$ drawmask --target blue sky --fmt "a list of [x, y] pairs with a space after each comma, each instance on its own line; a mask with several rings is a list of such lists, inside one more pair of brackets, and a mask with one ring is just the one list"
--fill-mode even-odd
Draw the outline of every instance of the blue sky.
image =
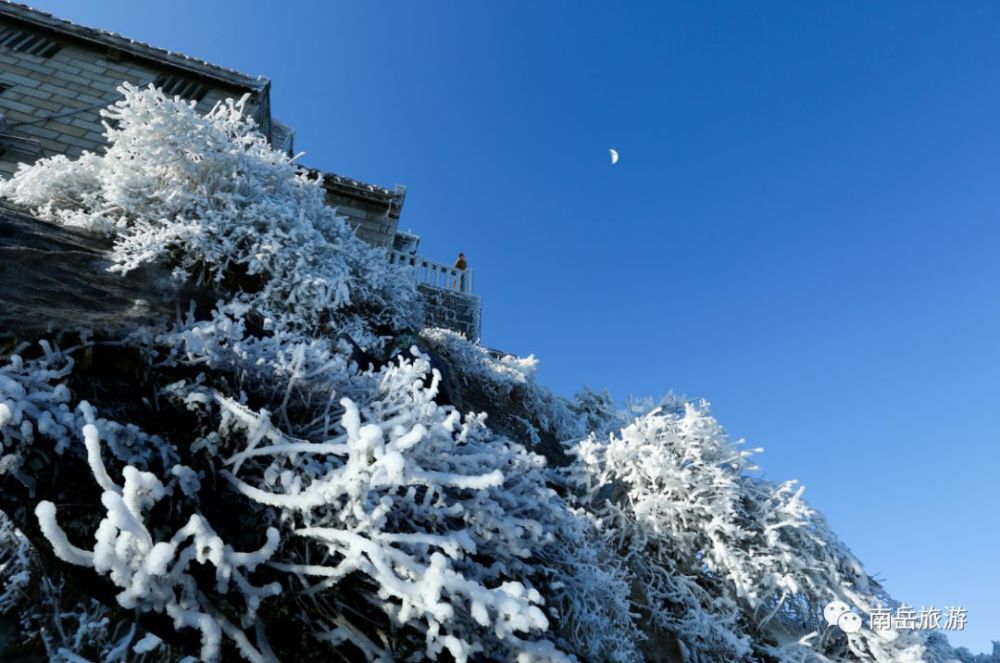
[[[272, 79], [274, 114], [294, 127], [307, 164], [380, 184], [409, 186], [401, 226], [423, 235], [422, 254], [447, 262], [464, 250], [484, 302], [484, 343], [541, 359], [540, 380], [567, 396], [583, 384], [608, 389], [618, 398], [675, 392], [708, 399], [730, 433], [767, 450], [758, 460], [770, 478], [802, 480], [811, 501], [894, 595], [917, 607], [968, 607], [969, 627], [949, 639], [981, 652], [1000, 634], [1000, 529], [994, 524], [1000, 503], [1000, 228], [1000, 4], [983, 2], [447, 3], [363, 2], [80, 2], [35, 0], [38, 8]], [[612, 146], [622, 154], [617, 166], [608, 161]]]

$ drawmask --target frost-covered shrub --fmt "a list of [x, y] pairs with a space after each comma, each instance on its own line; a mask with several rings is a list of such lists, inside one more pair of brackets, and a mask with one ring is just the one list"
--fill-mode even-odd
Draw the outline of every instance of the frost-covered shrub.
[[[562, 660], [550, 620], [567, 620], [569, 649], [626, 661], [632, 654], [632, 641], [637, 636], [627, 616], [626, 584], [601, 546], [591, 539], [586, 518], [572, 512], [545, 483], [543, 459], [488, 431], [481, 416], [462, 417], [456, 409], [434, 403], [439, 377], [419, 354], [411, 360], [402, 359], [375, 374], [377, 391], [360, 404], [344, 398], [340, 433], [320, 443], [289, 439], [267, 420], [231, 402], [221, 401], [224, 429], [244, 432], [248, 444], [226, 461], [234, 487], [255, 502], [279, 511], [294, 535], [324, 553], [299, 556], [329, 560], [325, 563], [275, 562], [272, 566], [332, 588], [355, 573], [369, 579], [373, 600], [397, 626], [421, 633], [423, 655], [436, 657], [446, 650], [460, 662], [477, 653], [496, 661], [516, 656], [533, 660]], [[392, 642], [378, 642], [348, 614], [331, 609], [325, 632], [316, 624], [320, 639], [351, 642], [374, 657], [388, 657]]]
[[831, 600], [842, 600], [864, 611], [892, 602], [879, 585], [866, 575], [861, 564], [837, 538], [821, 515], [809, 508], [793, 481], [775, 485], [751, 474], [756, 468], [748, 459], [753, 452], [736, 448], [705, 407], [688, 403], [682, 412], [652, 411], [606, 441], [591, 437], [577, 445], [577, 462], [568, 472], [587, 505], [596, 515], [606, 538], [628, 562], [640, 591], [639, 608], [654, 627], [676, 634], [694, 660], [756, 660], [763, 652], [784, 661], [844, 660], [852, 655], [863, 661], [921, 661], [926, 652], [924, 636], [906, 632], [876, 633], [865, 628], [851, 635], [826, 628], [821, 609]]
[[92, 465], [98, 446], [95, 435], [84, 431], [100, 430], [100, 442], [116, 460], [147, 470], [154, 467], [169, 468], [178, 461], [176, 450], [167, 442], [154, 435], [147, 434], [134, 424], [121, 424], [98, 417], [96, 409], [84, 400], [73, 405], [71, 393], [64, 380], [74, 369], [74, 359], [43, 340], [41, 344], [44, 354], [37, 359], [27, 360], [16, 354], [0, 360], [0, 443], [2, 450], [0, 457], [0, 473], [11, 475], [33, 492], [36, 488], [34, 480], [23, 468], [25, 452], [48, 454], [38, 439], [47, 439], [53, 455], [85, 455]]
[[167, 98], [160, 90], [121, 86], [123, 98], [102, 112], [109, 144], [105, 155], [86, 153], [75, 161], [59, 155], [21, 168], [8, 182], [0, 182], [0, 195], [34, 210], [42, 218], [105, 233], [114, 238], [113, 270], [124, 273], [156, 260], [170, 266], [178, 279], [195, 279], [233, 293], [236, 300], [252, 305], [276, 327], [309, 332], [351, 332], [362, 345], [373, 343], [372, 329], [413, 327], [420, 320], [414, 285], [386, 260], [383, 252], [367, 246], [324, 200], [324, 192], [318, 181], [296, 166], [286, 154], [272, 148], [243, 111], [245, 100], [220, 103], [203, 117], [195, 111], [193, 102]]
[[145, 523], [145, 513], [178, 486], [182, 492], [197, 492], [198, 481], [189, 468], [175, 466], [172, 473], [177, 480], [168, 488], [153, 474], [126, 465], [123, 485], [119, 486], [109, 476], [100, 455], [99, 443], [100, 429], [89, 424], [82, 433], [87, 441], [91, 470], [104, 491], [100, 500], [107, 512], [94, 535], [96, 541], [92, 550], [82, 549], [71, 543], [57, 520], [57, 510], [53, 502], [41, 501], [35, 510], [42, 533], [52, 545], [56, 556], [68, 563], [93, 568], [99, 575], [107, 575], [120, 590], [116, 598], [122, 608], [166, 613], [178, 628], [194, 628], [201, 632], [203, 661], [218, 659], [223, 634], [233, 639], [248, 660], [265, 660], [260, 648], [267, 649], [263, 642], [252, 643], [244, 632], [213, 606], [200, 588], [190, 569], [195, 564], [214, 567], [217, 592], [226, 594], [232, 584], [243, 596], [247, 605], [240, 621], [243, 628], [257, 625], [257, 610], [261, 601], [280, 592], [282, 587], [276, 583], [254, 586], [247, 576], [273, 555], [279, 543], [278, 532], [272, 528], [266, 530], [266, 542], [259, 550], [248, 553], [236, 552], [221, 539], [202, 515], [194, 512], [185, 525], [168, 538], [155, 537]]
[[[961, 647], [954, 650], [953, 654], [956, 659], [962, 663], [1000, 663], [1000, 641], [992, 641], [992, 650], [990, 653], [972, 654], [967, 648]], [[947, 652], [948, 654], [952, 653], [946, 641], [945, 642], [943, 637], [937, 639], [941, 650]]]
[[143, 632], [134, 622], [123, 618], [95, 600], [65, 587], [60, 578], [50, 577], [42, 566], [34, 549], [23, 534], [14, 527], [4, 514], [0, 513], [0, 614], [16, 622], [17, 627], [6, 645], [8, 656], [17, 650], [25, 656], [42, 655], [56, 663], [79, 663], [82, 657], [107, 663], [131, 661], [163, 661], [176, 660], [176, 653], [154, 636]]
[[[574, 410], [571, 404], [538, 383], [535, 379], [538, 361], [533, 355], [523, 358], [510, 355], [497, 355], [478, 345], [467, 340], [462, 334], [445, 329], [426, 329], [421, 332], [422, 341], [433, 351], [446, 359], [467, 402], [465, 406], [488, 411], [491, 417], [491, 424], [533, 448], [537, 448], [547, 438], [551, 446], [574, 442], [591, 432], [586, 426], [598, 423], [597, 409], [588, 416], [580, 411], [588, 407], [587, 403], [579, 402], [580, 410]], [[592, 400], [588, 405], [597, 405], [586, 393], [583, 398]], [[602, 433], [608, 422], [603, 422], [600, 426]]]
[[[278, 328], [270, 335], [258, 337], [248, 334], [246, 316], [249, 308], [238, 303], [217, 307], [209, 320], [195, 320], [190, 317], [181, 324], [152, 336], [157, 352], [156, 367], [198, 369], [225, 375], [228, 382], [218, 388], [234, 390], [267, 405], [289, 433], [300, 436], [325, 436], [335, 422], [334, 412], [339, 395], [371, 388], [371, 379], [357, 373], [360, 367], [350, 357], [352, 348], [344, 338], [310, 337]], [[192, 401], [183, 403], [186, 409], [196, 409], [196, 400], [208, 398], [201, 393], [188, 393], [185, 382], [164, 387], [163, 395], [168, 398], [180, 397]]]
[[[278, 586], [254, 582], [253, 569], [264, 566], [303, 583], [316, 607], [297, 617], [316, 643], [353, 644], [371, 659], [389, 660], [405, 652], [436, 657], [446, 650], [458, 661], [479, 654], [492, 659], [568, 660], [574, 652], [588, 658], [635, 660], [634, 643], [639, 637], [628, 615], [628, 585], [620, 566], [597, 537], [586, 515], [572, 510], [546, 483], [544, 460], [485, 428], [482, 416], [466, 415], [435, 402], [439, 377], [421, 355], [340, 382], [357, 400], [342, 398], [332, 411], [322, 401], [293, 394], [332, 425], [301, 417], [292, 428], [313, 437], [291, 437], [266, 410], [255, 410], [197, 379], [166, 386], [161, 397], [197, 411], [217, 426], [199, 439], [169, 442], [102, 418], [86, 402], [72, 406], [69, 390], [59, 382], [71, 373], [72, 362], [55, 349], [30, 362], [15, 357], [0, 369], [0, 433], [14, 453], [42, 440], [67, 463], [85, 464], [100, 490], [105, 515], [88, 545], [82, 535], [65, 533], [55, 505], [43, 500], [36, 509], [39, 526], [59, 558], [111, 579], [123, 608], [167, 613], [178, 629], [197, 628], [202, 638], [202, 659], [214, 660], [227, 638], [250, 660], [270, 660], [269, 646], [258, 608], [276, 595]], [[257, 552], [235, 552], [196, 509], [177, 530], [153, 529], [146, 521], [154, 506], [169, 496], [186, 498], [179, 503], [198, 505], [199, 476], [176, 461], [180, 446], [192, 452], [212, 447], [213, 471], [253, 504], [263, 547]], [[232, 318], [218, 313], [214, 323], [200, 322], [170, 335], [180, 362], [198, 356], [225, 364], [242, 335]], [[325, 358], [312, 376], [351, 374], [342, 357], [319, 355], [302, 345], [289, 347], [293, 369], [270, 380], [328, 394], [330, 380], [309, 381], [307, 361]], [[376, 629], [344, 605], [342, 586], [381, 610], [390, 630]], [[212, 570], [214, 595], [230, 596], [225, 614], [198, 582], [194, 567]], [[280, 352], [254, 345], [251, 354], [273, 368]], [[287, 390], [277, 390], [272, 403], [286, 402]], [[245, 606], [234, 622], [232, 606]], [[129, 634], [114, 631], [115, 643]]]
[[[482, 415], [463, 419], [455, 409], [435, 404], [439, 379], [423, 356], [412, 357], [376, 372], [357, 374], [330, 342], [282, 342], [281, 337], [246, 338], [238, 308], [228, 307], [213, 318], [158, 337], [172, 351], [167, 363], [193, 362], [208, 367], [233, 367], [245, 388], [271, 387], [273, 411], [257, 412], [200, 384], [172, 384], [164, 396], [219, 417], [218, 432], [194, 443], [191, 448], [211, 446], [214, 454], [228, 455], [233, 485], [268, 509], [259, 516], [282, 528], [301, 521], [324, 535], [296, 553], [303, 557], [318, 544], [336, 558], [346, 552], [363, 560], [378, 552], [393, 562], [400, 553], [382, 549], [419, 543], [419, 556], [397, 573], [412, 574], [412, 567], [428, 570], [435, 558], [478, 582], [498, 586], [507, 578], [529, 579], [550, 598], [543, 611], [552, 628], [538, 621], [527, 632], [534, 637], [556, 630], [570, 651], [628, 661], [638, 636], [629, 618], [626, 582], [616, 560], [595, 536], [586, 515], [572, 512], [546, 485], [542, 460], [484, 427]], [[462, 601], [452, 609], [454, 616], [446, 623], [410, 605], [406, 593], [380, 598], [385, 612], [395, 620], [429, 630], [437, 649], [447, 642], [454, 656], [480, 649], [500, 654], [515, 650], [520, 639], [512, 634], [491, 643]], [[370, 654], [382, 651], [391, 643], [375, 643], [346, 613], [333, 615], [314, 631], [326, 639], [349, 640]], [[347, 444], [353, 433], [345, 418], [353, 408], [370, 418], [390, 417], [374, 441]], [[378, 565], [361, 564], [372, 583], [370, 591], [400, 585], [396, 578], [387, 581]], [[370, 541], [354, 541], [354, 547], [331, 537], [329, 524], [368, 536]], [[401, 431], [422, 432], [382, 460]], [[414, 533], [422, 529], [438, 547], [450, 552], [442, 557]], [[476, 524], [471, 531], [441, 529], [446, 525], [459, 526], [467, 520]], [[296, 492], [296, 499], [270, 496], [260, 491]], [[487, 573], [471, 558], [492, 560]], [[307, 568], [326, 577], [331, 570], [307, 564]], [[351, 395], [354, 401], [335, 402], [337, 392]], [[461, 479], [470, 470], [489, 479]], [[413, 533], [412, 541], [397, 540], [399, 531]], [[300, 573], [292, 560], [280, 568]], [[292, 404], [300, 410], [297, 417], [287, 411]], [[472, 542], [475, 556], [462, 547]]]
[[[413, 283], [362, 242], [324, 205], [322, 189], [284, 155], [272, 150], [233, 101], [200, 118], [188, 103], [126, 85], [123, 100], [107, 111], [109, 150], [72, 161], [58, 156], [21, 169], [0, 193], [47, 219], [110, 235], [114, 270], [122, 274], [152, 262], [168, 266], [176, 278], [207, 282], [224, 296], [207, 320], [190, 315], [154, 328], [136, 329], [120, 342], [138, 350], [146, 377], [128, 404], [82, 400], [88, 377], [75, 370], [73, 354], [44, 343], [37, 358], [0, 357], [0, 476], [52, 498], [37, 500], [35, 522], [58, 557], [113, 586], [121, 610], [114, 612], [89, 600], [66, 605], [56, 584], [37, 577], [25, 539], [0, 518], [0, 612], [18, 609], [52, 660], [173, 658], [173, 651], [130, 621], [138, 613], [163, 613], [179, 632], [196, 632], [206, 661], [235, 650], [250, 661], [276, 661], [267, 617], [276, 613], [309, 651], [382, 661], [445, 657], [464, 660], [639, 660], [643, 637], [674, 633], [694, 661], [952, 660], [949, 646], [938, 637], [903, 633], [841, 633], [824, 627], [822, 605], [837, 598], [864, 609], [892, 602], [790, 483], [774, 484], [755, 478], [749, 452], [738, 450], [704, 409], [671, 398], [666, 409], [617, 412], [608, 395], [586, 390], [568, 402], [535, 382], [536, 360], [495, 354], [446, 330], [424, 330], [420, 343], [446, 365], [452, 404], [442, 404], [441, 375], [418, 349], [382, 367], [363, 366], [354, 341], [368, 347], [418, 320]], [[32, 475], [38, 465], [58, 464], [63, 477], [82, 474], [94, 499], [92, 520], [71, 518], [56, 503], [64, 495]], [[576, 461], [555, 471], [535, 451], [562, 462], [573, 447]], [[145, 414], [136, 421], [115, 421], [108, 411]]]
[[615, 404], [610, 394], [607, 390], [599, 392], [587, 387], [583, 387], [575, 395], [568, 405], [574, 416], [577, 429], [583, 432], [575, 437], [579, 439], [592, 435], [603, 438], [608, 434], [619, 430], [627, 424], [629, 419]]
[[18, 531], [6, 516], [0, 511], [0, 615], [11, 614], [24, 603], [31, 581], [35, 565], [30, 544], [22, 533]]

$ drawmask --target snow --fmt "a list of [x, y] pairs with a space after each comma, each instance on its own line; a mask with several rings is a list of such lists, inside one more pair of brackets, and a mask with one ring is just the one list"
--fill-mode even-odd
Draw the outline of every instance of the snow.
[[[127, 466], [123, 469], [124, 485], [103, 485], [101, 481], [109, 481], [99, 449], [93, 457], [88, 446], [88, 460], [96, 482], [104, 489], [101, 500], [108, 513], [97, 528], [93, 551], [82, 550], [70, 544], [56, 517], [56, 506], [44, 500], [36, 508], [36, 515], [42, 532], [59, 558], [76, 565], [92, 567], [98, 574], [107, 575], [122, 591], [115, 597], [123, 608], [167, 611], [178, 625], [196, 628], [201, 632], [203, 660], [217, 660], [221, 652], [222, 625], [212, 616], [210, 606], [202, 605], [204, 612], [186, 606], [204, 604], [195, 588], [196, 582], [187, 570], [191, 561], [216, 567], [217, 592], [226, 593], [232, 579], [247, 601], [246, 620], [252, 624], [261, 599], [280, 593], [280, 585], [253, 586], [242, 574], [251, 572], [275, 553], [280, 542], [277, 529], [267, 529], [265, 546], [253, 553], [238, 553], [225, 545], [202, 516], [193, 514], [187, 524], [166, 541], [155, 541], [144, 521], [144, 514], [167, 494], [164, 486], [155, 475]], [[94, 424], [85, 424], [84, 438], [99, 440]], [[260, 653], [246, 642], [240, 642], [253, 659], [264, 660]]]
[[93, 562], [93, 554], [72, 545], [56, 521], [56, 506], [50, 502], [42, 501], [36, 507], [35, 514], [38, 519], [39, 525], [42, 532], [52, 545], [54, 554], [65, 562], [82, 566], [90, 566]]
[[[759, 479], [751, 452], [730, 441], [705, 404], [672, 401], [660, 409], [643, 405], [620, 414], [607, 395], [585, 390], [570, 402], [536, 383], [537, 359], [495, 355], [455, 333], [434, 329], [407, 335], [420, 313], [413, 285], [326, 206], [320, 185], [256, 133], [240, 102], [229, 100], [202, 117], [186, 102], [125, 85], [122, 99], [107, 111], [108, 152], [40, 160], [0, 185], [0, 195], [32, 209], [39, 217], [111, 236], [113, 270], [121, 274], [155, 262], [179, 281], [207, 283], [222, 297], [209, 317], [188, 313], [122, 339], [148, 356], [151, 370], [174, 371], [169, 384], [152, 387], [151, 403], [192, 416], [196, 429], [164, 439], [73, 396], [74, 351], [44, 341], [32, 358], [0, 357], [0, 471], [36, 491], [23, 466], [30, 453], [47, 453], [70, 471], [88, 471], [101, 498], [88, 550], [70, 542], [53, 501], [39, 500], [34, 515], [55, 556], [110, 581], [122, 609], [167, 614], [176, 629], [198, 632], [201, 660], [219, 660], [226, 642], [249, 661], [275, 661], [267, 625], [271, 607], [301, 606], [290, 618], [309, 648], [339, 647], [373, 661], [436, 658], [531, 661], [642, 660], [643, 638], [666, 630], [696, 660], [832, 661], [854, 656], [873, 661], [946, 660], [946, 646], [915, 632], [888, 640], [864, 628], [848, 637], [823, 636], [822, 605], [835, 598], [863, 610], [892, 601], [805, 500], [802, 486]], [[45, 651], [55, 660], [73, 660], [86, 645], [107, 656], [180, 654], [124, 617], [93, 604], [67, 609], [31, 560], [24, 539], [0, 517], [0, 611], [24, 604], [28, 582], [38, 582], [53, 606], [44, 618], [27, 612], [31, 624], [46, 622]], [[376, 352], [405, 337], [445, 359], [456, 380], [522, 420], [525, 439], [512, 440], [490, 427], [486, 415], [441, 403], [441, 375], [417, 346], [370, 366], [357, 366], [352, 342]], [[206, 506], [208, 493], [245, 509], [231, 520], [256, 526], [236, 533]], [[554, 469], [534, 450], [544, 434], [570, 453], [570, 465]], [[249, 333], [251, 316], [265, 320], [263, 332]]]
[[272, 149], [243, 111], [246, 99], [222, 102], [202, 118], [190, 102], [166, 98], [159, 90], [141, 89], [126, 83], [120, 88], [123, 98], [102, 112], [110, 145], [104, 155], [87, 154], [74, 161], [58, 155], [21, 168], [9, 182], [0, 182], [0, 194], [50, 220], [107, 234], [115, 239], [112, 270], [125, 274], [151, 262], [168, 261], [177, 279], [194, 279], [221, 287], [242, 275], [260, 285], [256, 292], [243, 291], [234, 300], [250, 306], [282, 328], [314, 331], [352, 328], [363, 346], [375, 341], [369, 327], [388, 324], [400, 329], [419, 320], [415, 286], [401, 275], [400, 268], [389, 264], [382, 250], [373, 249], [356, 237], [346, 222], [325, 204], [323, 187], [283, 153]]
[[154, 651], [162, 643], [161, 639], [153, 634], [147, 634], [133, 646], [133, 652], [140, 655]]
[[89, 423], [84, 426], [82, 430], [84, 441], [87, 451], [87, 458], [92, 472], [98, 484], [106, 490], [110, 490], [114, 492], [120, 492], [120, 488], [118, 488], [110, 478], [100, 458], [100, 441], [98, 429], [94, 424]]

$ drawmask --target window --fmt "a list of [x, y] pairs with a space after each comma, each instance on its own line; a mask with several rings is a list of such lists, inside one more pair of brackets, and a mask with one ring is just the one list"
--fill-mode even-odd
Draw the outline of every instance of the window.
[[195, 101], [200, 101], [206, 94], [208, 90], [205, 86], [182, 77], [173, 75], [161, 74], [153, 82], [154, 86], [161, 88], [166, 95], [171, 97], [176, 96]]
[[12, 27], [0, 27], [0, 46], [14, 51], [44, 58], [48, 58], [54, 55], [62, 48], [60, 44], [45, 37]]

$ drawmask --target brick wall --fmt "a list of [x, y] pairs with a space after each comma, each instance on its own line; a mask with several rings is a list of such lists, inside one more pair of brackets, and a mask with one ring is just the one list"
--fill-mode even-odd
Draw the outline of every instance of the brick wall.
[[337, 209], [338, 214], [346, 218], [360, 238], [374, 246], [391, 247], [398, 221], [398, 215], [389, 215], [389, 204], [344, 196], [328, 190], [326, 196], [327, 204]]
[[447, 290], [419, 283], [417, 287], [422, 298], [425, 310], [424, 321], [426, 327], [440, 327], [463, 333], [470, 341], [477, 342], [481, 339], [481, 313], [482, 305], [479, 297], [454, 290]]
[[[108, 52], [73, 42], [62, 42], [62, 50], [47, 58], [0, 47], [0, 110], [4, 116], [8, 127], [5, 133], [28, 140], [9, 140], [0, 142], [0, 177], [6, 177], [15, 171], [19, 162], [32, 162], [40, 156], [60, 154], [76, 157], [85, 149], [95, 151], [104, 145], [103, 130], [99, 110], [121, 97], [115, 90], [123, 80], [144, 86], [162, 73], [175, 73], [168, 68], [157, 68], [152, 64], [125, 56], [116, 62]], [[208, 111], [219, 99], [242, 96], [243, 92], [212, 85], [206, 80], [191, 74], [190, 79], [204, 83], [209, 90], [198, 104], [199, 110]], [[71, 111], [80, 111], [68, 116], [44, 120], [48, 116], [57, 115]]]

